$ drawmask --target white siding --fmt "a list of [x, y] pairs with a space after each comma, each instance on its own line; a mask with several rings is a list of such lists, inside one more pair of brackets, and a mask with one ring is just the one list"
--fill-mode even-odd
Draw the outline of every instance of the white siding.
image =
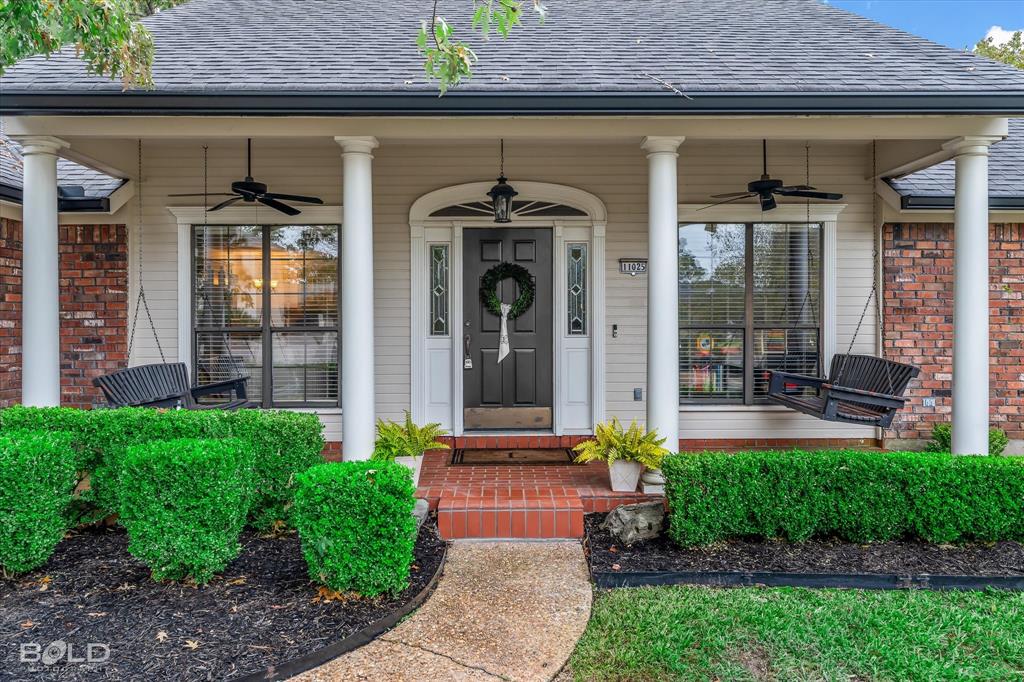
[[[572, 185], [596, 194], [608, 206], [606, 319], [607, 415], [626, 420], [644, 417], [644, 402], [633, 401], [633, 388], [645, 388], [646, 278], [618, 274], [618, 258], [646, 256], [646, 160], [637, 143], [564, 144], [511, 142], [506, 144], [506, 171], [514, 185], [517, 179]], [[415, 199], [429, 191], [454, 184], [492, 179], [497, 170], [496, 145], [471, 143], [430, 144], [390, 143], [385, 137], [375, 154], [374, 177], [377, 414], [396, 418], [410, 405], [409, 208]], [[166, 205], [196, 205], [198, 201], [166, 198], [169, 193], [203, 190], [202, 140], [146, 142], [143, 192], [145, 228], [143, 266], [146, 289], [165, 352], [177, 358], [177, 224]], [[848, 207], [840, 216], [838, 226], [837, 352], [845, 351], [871, 285], [871, 184], [865, 177], [870, 158], [868, 143], [815, 143], [812, 149], [812, 185], [844, 193]], [[328, 205], [341, 203], [341, 151], [332, 139], [255, 140], [253, 174], [276, 191], [320, 195]], [[823, 438], [872, 437], [873, 430], [826, 423], [785, 411], [740, 408], [727, 410], [688, 410], [681, 413], [681, 438]], [[690, 140], [680, 147], [680, 203], [702, 203], [711, 194], [738, 190], [761, 174], [760, 141], [724, 142]], [[209, 142], [210, 191], [221, 191], [244, 174], [244, 140]], [[769, 171], [793, 184], [804, 182], [804, 144], [780, 141], [770, 143]], [[74, 140], [75, 148], [129, 172], [135, 169], [135, 144], [128, 141]], [[160, 360], [150, 334], [141, 331], [130, 362], [137, 364]], [[132, 285], [136, 285], [135, 241], [136, 205], [132, 200], [114, 218], [129, 225], [132, 236]], [[874, 353], [874, 320], [870, 312], [855, 350]], [[340, 438], [340, 415], [325, 415], [331, 439]], [[618, 325], [618, 338], [611, 338], [611, 325]]]

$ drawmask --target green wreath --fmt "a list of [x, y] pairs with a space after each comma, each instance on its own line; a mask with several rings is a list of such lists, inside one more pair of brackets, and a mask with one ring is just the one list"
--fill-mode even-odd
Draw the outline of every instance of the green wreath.
[[533, 277], [527, 269], [520, 265], [507, 262], [502, 262], [487, 270], [482, 276], [480, 282], [480, 299], [490, 313], [500, 317], [502, 302], [497, 293], [498, 284], [504, 279], [511, 278], [515, 280], [521, 293], [512, 304], [507, 319], [516, 319], [531, 307], [535, 298], [535, 287]]

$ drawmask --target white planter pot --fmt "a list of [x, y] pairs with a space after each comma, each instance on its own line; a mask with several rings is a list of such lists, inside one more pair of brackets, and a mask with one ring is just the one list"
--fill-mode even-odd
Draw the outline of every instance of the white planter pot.
[[633, 462], [618, 460], [611, 463], [609, 471], [612, 491], [617, 492], [635, 492], [636, 490], [642, 469], [642, 465], [637, 462]]
[[401, 457], [396, 457], [394, 461], [407, 467], [411, 470], [414, 485], [418, 486], [423, 458], [422, 457], [400, 456]]

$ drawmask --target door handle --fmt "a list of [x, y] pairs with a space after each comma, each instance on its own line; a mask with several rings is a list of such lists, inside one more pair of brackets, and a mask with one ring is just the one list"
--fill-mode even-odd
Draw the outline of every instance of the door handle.
[[471, 352], [471, 335], [467, 334], [464, 337], [464, 369], [471, 369], [473, 368]]

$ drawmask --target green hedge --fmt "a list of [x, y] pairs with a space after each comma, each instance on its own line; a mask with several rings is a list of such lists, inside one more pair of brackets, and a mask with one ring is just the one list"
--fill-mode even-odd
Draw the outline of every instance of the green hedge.
[[155, 580], [192, 578], [197, 583], [206, 583], [240, 553], [239, 537], [245, 523], [254, 492], [253, 449], [249, 442], [238, 438], [217, 439], [180, 439], [152, 442], [129, 447], [119, 466], [120, 503], [119, 514], [129, 536], [128, 551], [150, 567]]
[[215, 410], [158, 410], [147, 408], [80, 410], [72, 408], [37, 408], [14, 407], [0, 410], [0, 430], [20, 429], [70, 432], [74, 438], [81, 468], [91, 472], [91, 495], [100, 511], [112, 513], [118, 509], [117, 477], [118, 465], [128, 447], [152, 441], [182, 438], [215, 438], [238, 437], [249, 441], [254, 448], [257, 492], [251, 511], [252, 524], [261, 529], [268, 529], [280, 522], [291, 526], [291, 502], [296, 474], [322, 461], [323, 440], [321, 423], [315, 414], [281, 411], [241, 410], [230, 412]]
[[0, 565], [6, 573], [18, 573], [31, 570], [44, 564], [64, 535], [67, 528], [66, 514], [77, 482], [77, 461], [72, 449], [72, 439], [67, 433], [51, 432], [5, 431], [0, 436]]
[[698, 545], [739, 537], [782, 538], [797, 542], [820, 536], [834, 536], [853, 542], [883, 541], [907, 537], [937, 542], [1024, 540], [1024, 459], [988, 456], [954, 456], [946, 454], [845, 451], [795, 452], [681, 453], [666, 458], [663, 467], [670, 510], [670, 536], [681, 545]]
[[354, 591], [369, 597], [385, 593], [395, 594], [407, 588], [415, 541], [416, 523], [412, 514], [415, 490], [409, 469], [403, 465], [390, 462], [366, 461], [320, 464], [299, 475], [295, 498], [296, 524], [311, 579], [338, 591]]
[[[931, 438], [926, 448], [929, 452], [950, 453], [952, 448], [952, 426], [949, 422], [934, 424], [931, 434]], [[989, 450], [987, 454], [994, 455], [1002, 455], [1010, 441], [1005, 432], [1001, 429], [993, 427], [989, 429], [988, 436]]]

